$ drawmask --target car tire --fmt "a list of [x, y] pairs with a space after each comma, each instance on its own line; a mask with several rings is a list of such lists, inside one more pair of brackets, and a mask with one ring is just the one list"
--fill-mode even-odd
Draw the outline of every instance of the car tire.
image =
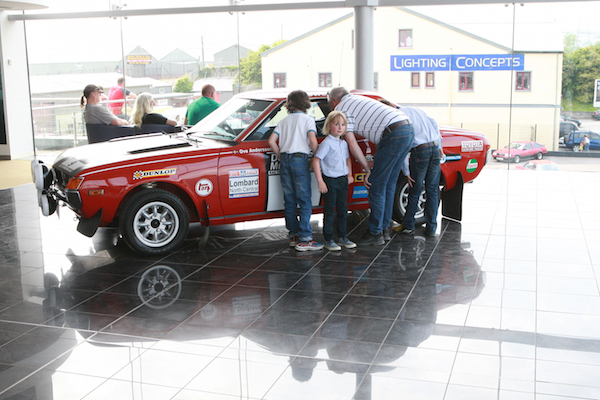
[[541, 160], [543, 157], [543, 153], [539, 152], [537, 153], [535, 158], [538, 160]]
[[516, 163], [519, 163], [520, 161], [520, 157], [519, 155], [515, 155], [513, 160], [515, 164]]
[[121, 214], [119, 224], [122, 235], [127, 245], [139, 254], [148, 255], [158, 255], [167, 254], [178, 248], [186, 238], [189, 226], [189, 216], [186, 206], [177, 196], [170, 192], [160, 189], [149, 189], [137, 193], [129, 199]]
[[[395, 193], [393, 209], [393, 219], [400, 224], [406, 214], [406, 210], [408, 203], [409, 186], [407, 177], [401, 174], [398, 180]], [[425, 208], [426, 196], [425, 188], [424, 186], [419, 197], [419, 202], [415, 216], [415, 225], [418, 226], [425, 222], [424, 212]], [[438, 206], [442, 196], [438, 192]]]

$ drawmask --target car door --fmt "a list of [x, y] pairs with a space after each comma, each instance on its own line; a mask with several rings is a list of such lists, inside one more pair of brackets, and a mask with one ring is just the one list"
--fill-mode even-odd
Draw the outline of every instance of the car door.
[[588, 136], [590, 137], [590, 149], [596, 150], [600, 150], [600, 134], [593, 132], [589, 132]]

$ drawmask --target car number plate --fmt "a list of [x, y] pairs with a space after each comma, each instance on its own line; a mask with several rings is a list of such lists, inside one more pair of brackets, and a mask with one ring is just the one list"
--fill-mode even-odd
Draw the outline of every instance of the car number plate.
[[505, 159], [502, 157], [497, 157], [496, 160], [502, 161]]

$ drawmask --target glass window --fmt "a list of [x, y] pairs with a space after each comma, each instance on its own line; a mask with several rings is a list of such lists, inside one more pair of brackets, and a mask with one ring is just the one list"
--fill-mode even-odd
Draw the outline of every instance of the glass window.
[[286, 73], [275, 73], [274, 76], [274, 88], [285, 88], [286, 86]]
[[399, 30], [399, 47], [413, 47], [413, 44], [412, 29], [403, 29]]
[[433, 88], [434, 86], [434, 72], [427, 72], [426, 75], [426, 87], [429, 88]]
[[332, 85], [332, 74], [330, 73], [319, 73], [319, 87], [331, 87]]
[[419, 88], [420, 86], [420, 73], [416, 72], [412, 72], [414, 73], [411, 73], [411, 87], [414, 88]]
[[531, 72], [517, 72], [516, 77], [516, 90], [521, 91], [527, 91], [531, 90], [530, 84], [531, 80]]
[[471, 72], [461, 72], [459, 78], [459, 90], [462, 91], [472, 91], [473, 89], [473, 73]]
[[374, 90], [378, 90], [378, 72], [374, 72], [374, 81], [373, 86]]

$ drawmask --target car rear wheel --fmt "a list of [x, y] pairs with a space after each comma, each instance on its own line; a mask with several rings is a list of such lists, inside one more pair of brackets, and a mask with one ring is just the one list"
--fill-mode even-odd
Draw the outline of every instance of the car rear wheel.
[[536, 159], [539, 160], [541, 160], [543, 158], [543, 154], [540, 152], [539, 151], [536, 155]]
[[187, 235], [189, 224], [189, 215], [183, 202], [176, 195], [161, 189], [150, 189], [139, 192], [131, 197], [124, 208], [120, 220], [120, 230], [125, 241], [136, 253], [148, 255], [157, 255], [166, 254], [175, 250], [181, 245]]
[[513, 160], [514, 160], [515, 163], [519, 163], [520, 161], [520, 157], [519, 155], [515, 155]]

